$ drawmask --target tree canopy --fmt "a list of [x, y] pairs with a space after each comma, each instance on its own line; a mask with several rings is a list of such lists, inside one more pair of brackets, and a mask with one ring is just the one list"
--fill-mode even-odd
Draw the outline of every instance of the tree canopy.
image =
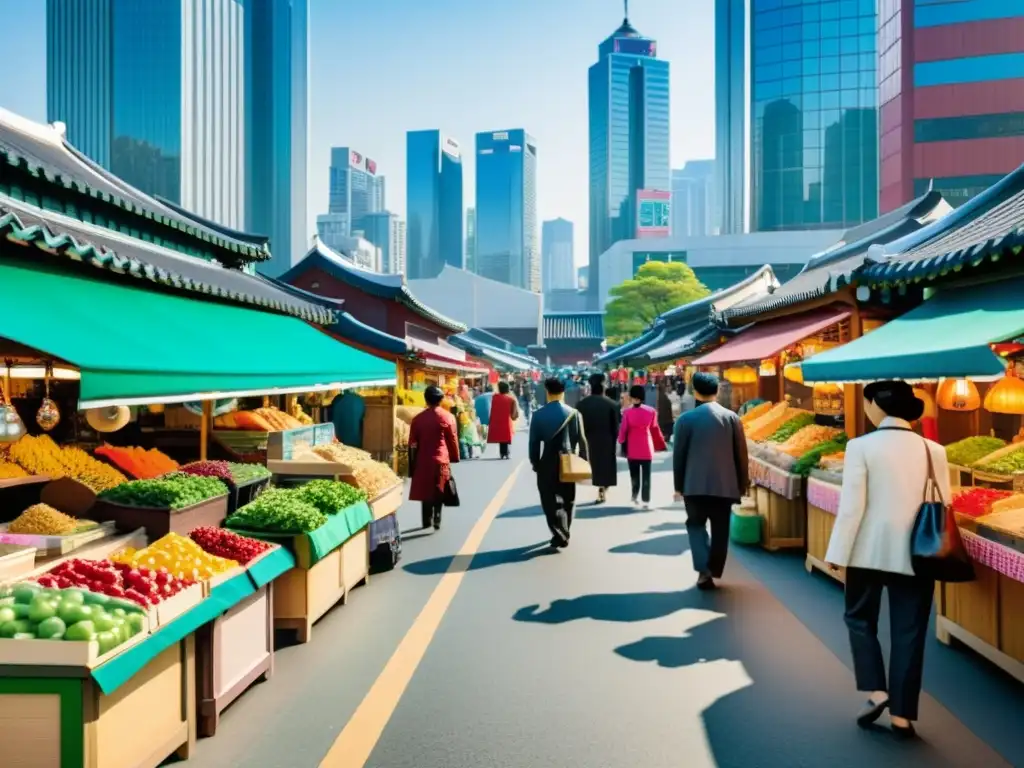
[[692, 268], [683, 262], [649, 261], [641, 265], [635, 276], [610, 290], [611, 299], [607, 305], [604, 322], [607, 339], [610, 345], [618, 345], [643, 333], [655, 318], [667, 311], [707, 296], [711, 291], [697, 279]]

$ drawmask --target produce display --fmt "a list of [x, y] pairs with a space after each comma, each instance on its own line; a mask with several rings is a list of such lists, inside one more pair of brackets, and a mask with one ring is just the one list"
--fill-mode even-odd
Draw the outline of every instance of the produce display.
[[270, 549], [272, 545], [266, 542], [246, 537], [222, 528], [205, 526], [193, 529], [188, 536], [206, 552], [245, 565], [257, 557]]
[[179, 466], [177, 462], [155, 448], [147, 450], [139, 447], [119, 447], [108, 445], [103, 445], [95, 449], [94, 453], [106, 459], [131, 476], [137, 479], [152, 479], [176, 471]]
[[[190, 580], [176, 578], [166, 571], [134, 566], [124, 563], [78, 559], [71, 559], [60, 563], [50, 571], [35, 580], [43, 587], [60, 589], [77, 588], [86, 589], [95, 595], [92, 599], [97, 604], [111, 604], [112, 600], [128, 601], [144, 608], [155, 605], [195, 583]], [[123, 606], [121, 601], [114, 605]]]
[[976, 465], [976, 468], [982, 471], [999, 475], [1010, 475], [1024, 471], [1024, 444], [1021, 449], [1016, 449], [1011, 452], [989, 461], [985, 461]]
[[394, 420], [393, 429], [393, 440], [395, 446], [408, 446], [410, 431], [410, 425], [396, 416]]
[[100, 499], [129, 506], [159, 508], [181, 509], [227, 493], [227, 487], [222, 481], [212, 477], [203, 477], [182, 473], [175, 473], [158, 479], [131, 481], [101, 493]]
[[218, 428], [268, 432], [288, 430], [302, 427], [303, 423], [294, 417], [276, 408], [266, 407], [248, 411], [237, 411], [219, 416], [215, 419], [214, 425]]
[[347, 507], [367, 499], [366, 492], [346, 483], [323, 479], [312, 481], [294, 490], [300, 499], [311, 504], [324, 514], [334, 514]]
[[946, 446], [946, 452], [949, 463], [965, 467], [971, 465], [1006, 445], [1005, 441], [995, 437], [982, 436], [969, 437]]
[[426, 405], [423, 391], [405, 389], [399, 388], [396, 393], [397, 401], [399, 405], [416, 406], [414, 407], [425, 408]]
[[114, 468], [96, 459], [77, 447], [72, 446], [60, 447], [47, 435], [34, 436], [25, 435], [9, 448], [9, 457], [31, 475], [45, 475], [55, 479], [67, 477], [77, 480], [98, 493], [117, 486], [125, 482], [126, 478]]
[[216, 575], [238, 567], [237, 561], [210, 553], [192, 539], [172, 532], [140, 550], [128, 548], [110, 557], [116, 565], [126, 565], [133, 569], [146, 569], [166, 572], [176, 579], [181, 580], [204, 581]]
[[992, 504], [1014, 495], [1012, 491], [999, 490], [977, 487], [964, 489], [955, 493], [951, 505], [953, 511], [966, 517], [977, 518], [989, 514], [992, 510]]
[[81, 527], [82, 523], [74, 517], [67, 515], [44, 503], [38, 503], [29, 507], [20, 515], [8, 525], [8, 532], [14, 534], [21, 534], [51, 536], [62, 536], [71, 534]]
[[826, 471], [837, 473], [842, 473], [845, 459], [845, 451], [838, 452], [822, 456], [819, 463], [820, 468]]
[[795, 458], [801, 457], [817, 446], [832, 440], [840, 434], [841, 430], [836, 428], [812, 424], [804, 427], [795, 433], [787, 440], [778, 447], [780, 451]]
[[399, 478], [390, 467], [373, 459], [371, 455], [365, 451], [338, 443], [312, 447], [312, 452], [323, 459], [344, 464], [352, 469], [352, 479], [355, 486], [366, 493], [369, 498], [374, 498], [384, 491], [399, 482]]
[[17, 464], [5, 461], [0, 461], [0, 480], [13, 479], [25, 477], [29, 477], [29, 474]]
[[228, 463], [235, 485], [244, 485], [254, 481], [270, 477], [272, 473], [264, 466], [259, 464], [228, 462]]
[[757, 398], [752, 398], [744, 403], [738, 410], [738, 414], [742, 417], [747, 417], [754, 413], [756, 414], [750, 418], [754, 418], [768, 411], [772, 405], [770, 402]]
[[301, 499], [295, 489], [270, 489], [252, 502], [240, 508], [225, 520], [225, 527], [241, 530], [246, 530], [279, 533], [305, 533], [315, 530], [328, 522], [328, 517], [314, 505]]
[[313, 453], [328, 461], [342, 463], [348, 465], [356, 465], [362, 462], [373, 461], [372, 455], [361, 449], [356, 448], [339, 443], [332, 443], [328, 444], [316, 446], [311, 449]]
[[100, 655], [104, 654], [146, 630], [146, 619], [136, 604], [126, 600], [114, 600], [105, 595], [76, 588], [55, 589], [31, 583], [15, 585], [8, 595], [0, 599], [0, 638], [15, 639], [40, 639], [77, 642], [97, 641]]
[[787, 421], [768, 438], [769, 441], [777, 443], [784, 443], [795, 434], [809, 425], [813, 424], [815, 418], [813, 414], [809, 413], [800, 413], [793, 418]]
[[763, 414], [747, 422], [744, 426], [747, 438], [756, 442], [766, 439], [790, 419], [796, 416], [799, 411], [790, 407], [785, 403], [779, 403], [774, 405]]
[[297, 420], [301, 425], [306, 426], [312, 425], [314, 423], [312, 418], [304, 412], [300, 404], [296, 400], [291, 411], [291, 416]]
[[843, 432], [840, 433], [827, 442], [821, 443], [800, 456], [790, 470], [793, 474], [808, 476], [811, 470], [817, 468], [824, 456], [833, 456], [844, 450], [849, 437]]
[[216, 478], [226, 483], [234, 483], [234, 476], [228, 462], [224, 461], [219, 461], [203, 460], [189, 463], [181, 466], [180, 471], [183, 473], [203, 477], [211, 477]]

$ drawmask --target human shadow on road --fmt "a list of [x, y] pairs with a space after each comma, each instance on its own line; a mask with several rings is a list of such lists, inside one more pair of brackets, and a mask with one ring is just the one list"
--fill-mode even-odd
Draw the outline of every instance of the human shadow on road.
[[547, 609], [541, 610], [539, 605], [531, 605], [520, 609], [512, 616], [515, 621], [546, 624], [561, 624], [582, 619], [627, 623], [644, 621], [664, 617], [688, 605], [688, 591], [666, 592], [599, 594], [584, 595], [576, 598], [554, 600]]
[[613, 506], [597, 505], [595, 506], [578, 506], [574, 514], [574, 519], [598, 519], [623, 516], [634, 514], [647, 514], [654, 510], [647, 510], [639, 509], [629, 506]]
[[478, 570], [503, 565], [526, 562], [536, 558], [554, 554], [546, 541], [534, 545], [518, 547], [508, 549], [483, 551], [472, 555], [462, 555], [437, 557], [409, 563], [403, 566], [403, 570], [415, 575], [440, 575], [450, 571], [461, 572]]
[[686, 529], [686, 524], [679, 522], [667, 522], [649, 526], [645, 534], [651, 534], [664, 532], [685, 531]]
[[680, 556], [689, 550], [689, 539], [686, 534], [678, 533], [650, 538], [627, 544], [619, 545], [611, 548], [609, 552], [617, 554], [623, 553], [630, 554], [641, 554], [663, 556]]
[[527, 518], [541, 516], [543, 515], [542, 508], [538, 505], [504, 511], [498, 515], [498, 519], [504, 519]]

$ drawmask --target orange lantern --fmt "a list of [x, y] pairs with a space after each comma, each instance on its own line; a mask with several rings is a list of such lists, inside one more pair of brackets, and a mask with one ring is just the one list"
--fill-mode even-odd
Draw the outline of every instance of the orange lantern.
[[789, 381], [794, 383], [803, 385], [804, 381], [802, 371], [802, 367], [801, 363], [790, 363], [785, 366], [784, 371], [784, 378]]
[[757, 373], [752, 367], [744, 366], [745, 367], [730, 368], [726, 369], [723, 374], [724, 379], [735, 385], [749, 385], [757, 383]]
[[968, 379], [944, 379], [940, 384], [937, 390], [936, 402], [939, 408], [946, 410], [965, 412], [977, 410], [981, 405], [980, 395], [975, 384]]
[[1012, 368], [1007, 371], [1004, 378], [998, 381], [987, 393], [984, 400], [984, 408], [992, 413], [1013, 414], [1024, 414], [1024, 382], [1016, 376]]

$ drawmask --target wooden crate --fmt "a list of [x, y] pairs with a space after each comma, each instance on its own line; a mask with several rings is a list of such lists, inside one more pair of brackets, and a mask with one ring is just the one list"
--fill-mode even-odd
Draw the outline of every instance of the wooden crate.
[[365, 527], [343, 544], [341, 548], [341, 583], [346, 593], [346, 603], [347, 601], [347, 593], [360, 584], [368, 582], [369, 572], [369, 540], [368, 531]]
[[1013, 580], [1000, 574], [999, 579], [999, 597], [1000, 607], [999, 626], [1000, 634], [999, 649], [1005, 654], [1017, 662], [1024, 664], [1024, 583]]
[[274, 610], [274, 627], [280, 629], [293, 629], [297, 631], [299, 643], [309, 642], [313, 624], [329, 611], [333, 606], [345, 598], [345, 588], [341, 578], [342, 568], [342, 549], [340, 547], [309, 568], [296, 567], [283, 574], [275, 581]]
[[89, 513], [92, 519], [99, 521], [113, 521], [121, 530], [134, 530], [138, 528], [144, 528], [150, 541], [154, 541], [171, 532], [186, 536], [195, 528], [201, 526], [219, 527], [228, 515], [228, 495], [221, 495], [182, 509], [155, 508], [135, 507], [98, 499]]
[[833, 571], [828, 567], [825, 559], [829, 543], [836, 519], [836, 515], [811, 504], [807, 503], [807, 551], [805, 561], [805, 566], [808, 572], [816, 569], [841, 582], [845, 582], [845, 576], [843, 568], [838, 572]]
[[20, 677], [0, 676], [0, 741], [5, 745], [0, 765], [22, 768], [157, 768], [172, 754], [187, 760], [195, 746], [195, 649], [192, 634], [151, 660], [146, 666], [110, 695], [103, 694], [90, 677], [54, 677], [51, 669], [41, 666], [39, 675]]
[[976, 580], [964, 583], [941, 583], [939, 614], [984, 643], [994, 648], [999, 644], [999, 576], [994, 570], [975, 562]]
[[[762, 545], [766, 550], [771, 551], [788, 548], [803, 548], [806, 543], [806, 500], [802, 497], [788, 499], [773, 491], [759, 487], [757, 496], [758, 502], [758, 512], [762, 519], [763, 530], [762, 537]], [[765, 491], [764, 500], [761, 491]]]
[[270, 679], [273, 671], [274, 638], [273, 581], [232, 608], [212, 622], [200, 628], [196, 633], [197, 645], [198, 735], [204, 737], [215, 735], [222, 711], [257, 681]]
[[399, 482], [391, 488], [382, 492], [375, 498], [369, 502], [374, 520], [379, 520], [398, 511], [403, 501], [403, 497], [404, 487], [403, 483]]

